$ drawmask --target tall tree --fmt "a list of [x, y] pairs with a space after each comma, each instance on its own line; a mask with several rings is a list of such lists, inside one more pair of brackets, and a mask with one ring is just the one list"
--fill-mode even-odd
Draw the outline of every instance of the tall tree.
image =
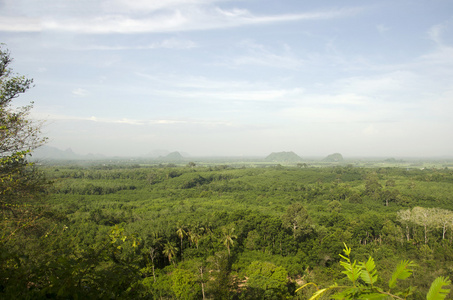
[[168, 242], [164, 245], [164, 249], [162, 253], [168, 257], [169, 262], [174, 264], [174, 263], [173, 259], [176, 254], [178, 251], [178, 249], [173, 242]]
[[304, 206], [300, 203], [295, 203], [288, 207], [286, 213], [282, 217], [283, 226], [289, 228], [293, 231], [293, 235], [294, 239], [304, 236], [312, 232], [311, 222], [311, 218], [309, 216], [307, 211]]
[[453, 225], [453, 211], [448, 210], [439, 208], [433, 208], [432, 210], [435, 217], [436, 223], [436, 227], [442, 228], [442, 239], [446, 239], [445, 238], [446, 233], [449, 226]]
[[22, 107], [14, 107], [12, 102], [31, 87], [33, 80], [14, 73], [10, 67], [13, 60], [8, 49], [6, 51], [0, 43], [0, 207], [2, 234], [1, 239], [8, 238], [16, 234], [17, 229], [32, 228], [38, 218], [32, 209], [31, 204], [46, 183], [42, 176], [27, 159], [31, 152], [45, 142], [46, 138], [40, 137], [40, 123], [34, 122], [29, 118], [29, 113], [32, 107], [32, 103]]
[[223, 238], [222, 237], [223, 243], [227, 248], [228, 254], [229, 257], [230, 255], [230, 247], [231, 249], [234, 245], [234, 241], [232, 240], [237, 238], [237, 237], [234, 233], [235, 229], [232, 227], [228, 228], [222, 228]]
[[424, 227], [424, 241], [426, 245], [428, 242], [428, 232], [432, 230], [432, 229], [436, 224], [437, 220], [435, 215], [433, 212], [435, 211], [431, 208], [415, 207], [412, 210], [412, 216], [413, 222]]
[[40, 136], [40, 122], [34, 121], [28, 116], [32, 108], [32, 103], [21, 107], [13, 101], [32, 87], [33, 80], [16, 74], [11, 67], [13, 60], [9, 51], [0, 43], [0, 254], [0, 298], [5, 299], [35, 298], [29, 294], [30, 285], [49, 284], [50, 279], [40, 266], [44, 266], [49, 261], [44, 259], [49, 254], [44, 248], [48, 249], [49, 245], [44, 238], [39, 238], [48, 235], [57, 227], [55, 214], [44, 209], [41, 200], [47, 184], [42, 174], [28, 159], [32, 151], [44, 143], [47, 139]]
[[193, 231], [189, 230], [187, 233], [190, 243], [195, 244], [195, 245], [198, 250], [198, 245], [201, 237], [194, 229]]
[[160, 237], [158, 231], [153, 231], [149, 236], [149, 240], [146, 241], [149, 246], [149, 248], [145, 248], [146, 252], [148, 252], [149, 255], [151, 259], [152, 271], [154, 282], [156, 282], [155, 269], [155, 264], [154, 260], [156, 259], [158, 254], [157, 250], [161, 245], [162, 237]]
[[180, 253], [182, 259], [183, 242], [183, 238], [187, 235], [187, 233], [184, 229], [184, 226], [182, 225], [178, 225], [178, 227], [176, 233], [180, 239], [180, 248], [181, 250]]
[[401, 222], [406, 228], [406, 240], [409, 241], [410, 239], [410, 230], [409, 225], [412, 220], [412, 213], [410, 209], [405, 209], [407, 210], [401, 210], [397, 212], [397, 220]]

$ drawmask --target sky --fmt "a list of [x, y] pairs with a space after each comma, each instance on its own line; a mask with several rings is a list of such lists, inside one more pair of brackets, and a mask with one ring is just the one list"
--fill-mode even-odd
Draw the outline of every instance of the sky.
[[46, 121], [42, 133], [49, 138], [49, 145], [81, 154], [94, 153], [122, 156], [146, 155], [156, 150], [179, 151], [192, 156], [265, 156], [272, 152], [292, 151], [301, 156], [325, 156], [339, 151], [343, 156], [432, 157], [453, 156], [453, 0], [312, 1], [280, 0], [0, 0], [0, 40], [11, 53], [14, 72], [34, 79], [35, 86], [16, 100], [18, 106], [34, 101], [33, 118]]

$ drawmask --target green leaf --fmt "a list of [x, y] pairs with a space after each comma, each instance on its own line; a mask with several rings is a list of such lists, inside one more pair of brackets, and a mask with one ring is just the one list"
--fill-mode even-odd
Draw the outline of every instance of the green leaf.
[[351, 248], [347, 248], [349, 247], [344, 243], [343, 243], [345, 247], [343, 250], [344, 253], [349, 257], [351, 252]]
[[371, 294], [366, 294], [359, 296], [359, 299], [367, 299], [371, 300], [384, 299], [388, 297], [388, 295], [379, 293], [369, 293]]
[[427, 300], [442, 300], [446, 298], [450, 291], [450, 289], [444, 289], [443, 286], [452, 284], [448, 277], [444, 277], [440, 276], [442, 277], [437, 277], [431, 285], [430, 289], [427, 295]]
[[402, 260], [393, 273], [390, 281], [389, 282], [389, 287], [392, 288], [396, 286], [397, 279], [401, 280], [405, 279], [412, 275], [414, 269], [410, 269], [417, 266], [414, 262], [406, 260]]
[[325, 288], [320, 290], [319, 290], [314, 293], [311, 298], [308, 299], [310, 300], [315, 300], [319, 298], [323, 294], [331, 288]]
[[366, 263], [361, 262], [362, 271], [360, 274], [362, 280], [366, 283], [372, 286], [376, 282], [378, 277], [376, 274], [374, 259], [370, 256], [368, 260]]
[[360, 288], [355, 287], [351, 287], [353, 288], [350, 288], [334, 294], [332, 297], [332, 299], [337, 299], [341, 300], [348, 299], [355, 299], [357, 294], [361, 293], [360, 292]]
[[339, 262], [344, 267], [345, 271], [342, 271], [348, 278], [351, 282], [355, 283], [355, 282], [359, 277], [360, 276], [362, 271], [361, 268], [356, 266], [356, 261], [354, 261], [354, 263]]
[[314, 283], [311, 282], [307, 283], [295, 290], [295, 294], [296, 293], [306, 287], [310, 285], [314, 285], [317, 290], [318, 290], [318, 286]]

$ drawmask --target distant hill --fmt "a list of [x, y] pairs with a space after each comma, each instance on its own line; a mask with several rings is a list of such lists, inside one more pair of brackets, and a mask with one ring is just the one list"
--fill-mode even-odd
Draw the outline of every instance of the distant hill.
[[184, 160], [184, 158], [179, 152], [175, 151], [176, 152], [172, 152], [167, 155], [163, 157], [160, 157], [160, 159], [167, 161], [179, 161]]
[[35, 159], [39, 160], [43, 159], [60, 160], [70, 160], [79, 158], [79, 156], [72, 151], [73, 150], [69, 148], [65, 150], [58, 149], [58, 148], [45, 145], [38, 148], [32, 152], [32, 158]]
[[298, 155], [291, 151], [292, 152], [274, 152], [269, 155], [265, 158], [266, 161], [281, 162], [297, 162], [302, 161], [302, 158], [298, 156]]
[[148, 157], [160, 158], [164, 157], [170, 153], [170, 151], [161, 149], [155, 149], [157, 150], [152, 150], [152, 151], [145, 155], [143, 156]]
[[344, 160], [342, 155], [339, 153], [336, 153], [329, 155], [325, 158], [324, 157], [323, 161], [330, 162], [342, 162]]
[[65, 150], [62, 150], [55, 147], [45, 145], [38, 148], [32, 152], [31, 160], [76, 160], [92, 160], [105, 158], [105, 156], [98, 154], [93, 154], [81, 155], [74, 153], [72, 149], [69, 148]]

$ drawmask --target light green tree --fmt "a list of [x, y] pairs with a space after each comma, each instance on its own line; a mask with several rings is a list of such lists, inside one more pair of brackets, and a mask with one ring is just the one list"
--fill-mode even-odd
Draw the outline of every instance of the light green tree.
[[442, 230], [442, 239], [445, 239], [446, 234], [448, 229], [453, 225], [453, 211], [448, 210], [439, 208], [432, 208], [433, 212], [435, 216], [436, 223], [436, 227], [441, 228]]
[[433, 208], [414, 207], [411, 212], [412, 221], [416, 224], [419, 225], [423, 226], [424, 230], [424, 241], [426, 245], [428, 242], [428, 234], [436, 225], [437, 221], [435, 212]]
[[405, 226], [406, 230], [406, 240], [409, 241], [410, 239], [410, 229], [409, 225], [412, 220], [412, 213], [410, 209], [405, 209], [407, 210], [401, 210], [397, 212], [397, 220], [403, 224]]
[[199, 286], [197, 282], [197, 278], [195, 274], [193, 274], [190, 270], [177, 268], [173, 271], [171, 275], [172, 283], [172, 290], [178, 299], [197, 299], [197, 294], [199, 294]]
[[273, 264], [268, 262], [254, 261], [249, 266], [246, 271], [247, 281], [247, 296], [251, 299], [284, 299], [289, 296], [287, 287], [288, 279], [288, 273], [285, 268]]

